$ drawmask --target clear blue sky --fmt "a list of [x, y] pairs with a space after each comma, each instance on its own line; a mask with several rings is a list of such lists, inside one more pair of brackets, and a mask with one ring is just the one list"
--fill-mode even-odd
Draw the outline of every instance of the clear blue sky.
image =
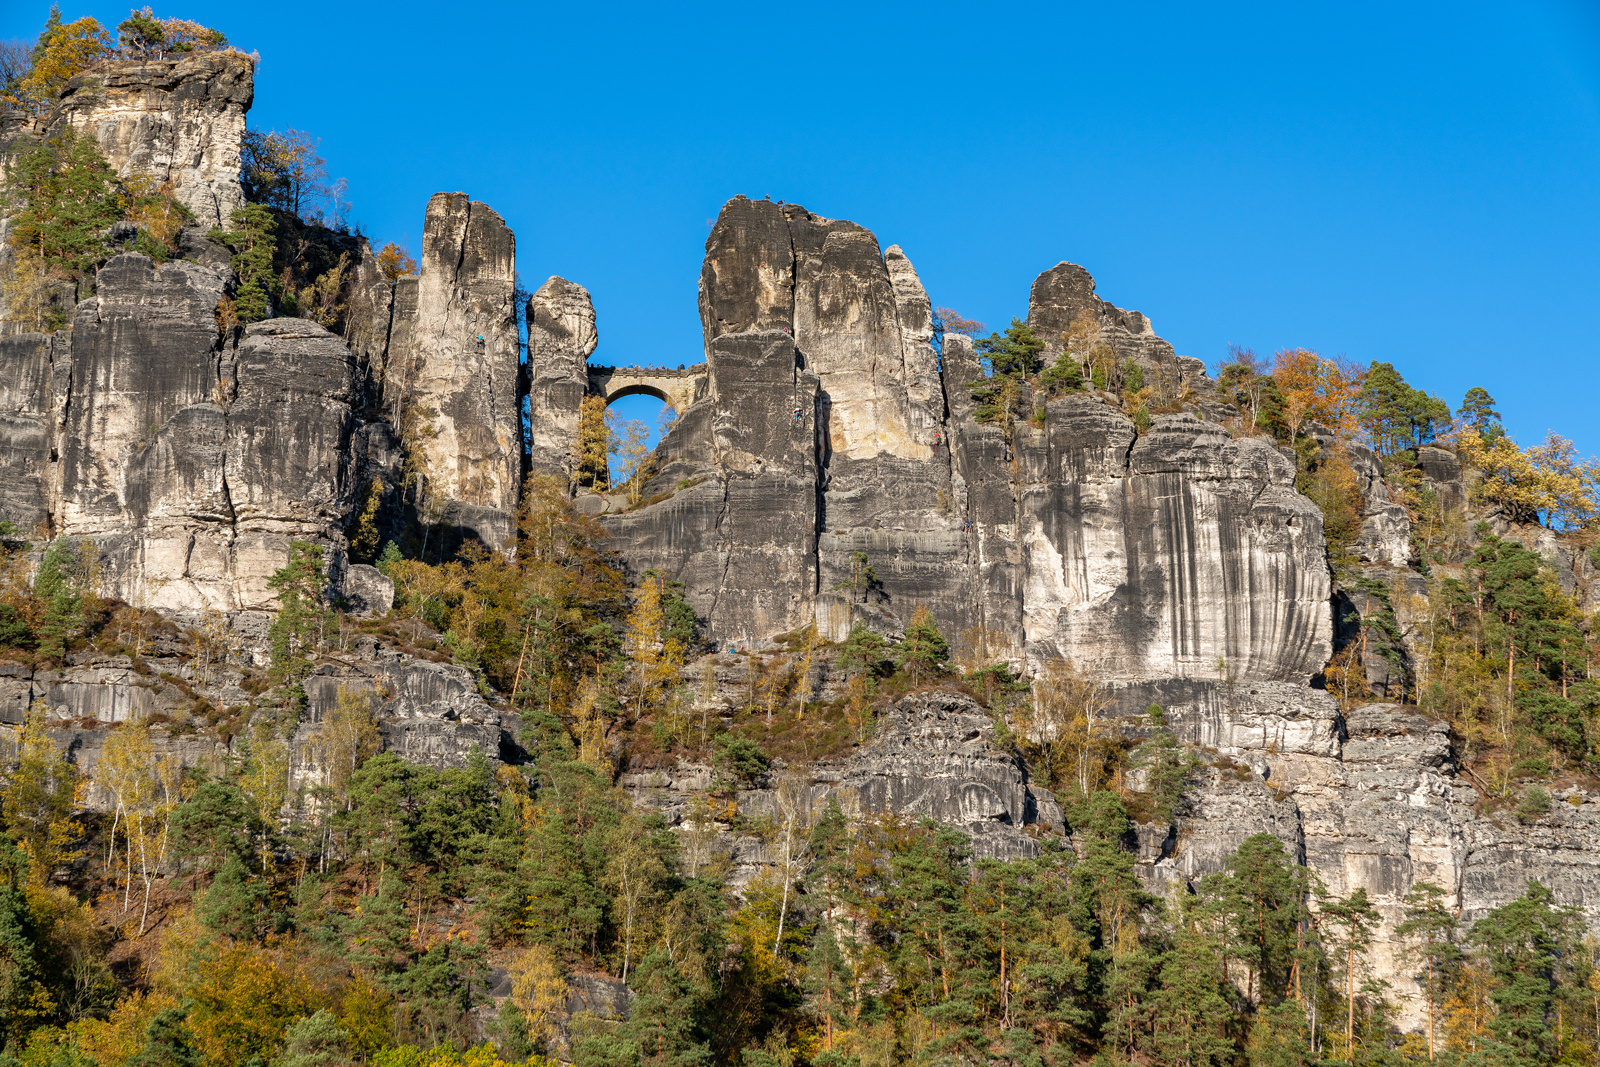
[[[675, 365], [701, 359], [695, 288], [708, 221], [731, 195], [770, 196], [860, 223], [907, 251], [935, 301], [996, 326], [1024, 312], [1032, 277], [1065, 257], [1088, 267], [1108, 300], [1144, 311], [1179, 351], [1214, 363], [1233, 341], [1265, 353], [1286, 345], [1395, 364], [1410, 381], [1455, 403], [1472, 384], [1488, 387], [1524, 445], [1553, 428], [1600, 453], [1600, 5], [1569, 0], [1508, 4], [813, 4], [669, 5], [352, 2], [293, 7], [190, 0], [155, 12], [200, 19], [262, 54], [253, 123], [316, 133], [333, 174], [348, 177], [355, 218], [372, 238], [418, 241], [423, 205], [434, 190], [464, 190], [500, 210], [517, 232], [519, 269], [530, 287], [557, 273], [589, 287], [599, 310], [600, 361]], [[12, 0], [0, 11], [0, 36], [32, 36], [48, 5]], [[64, 0], [64, 14], [118, 21], [129, 5]]]

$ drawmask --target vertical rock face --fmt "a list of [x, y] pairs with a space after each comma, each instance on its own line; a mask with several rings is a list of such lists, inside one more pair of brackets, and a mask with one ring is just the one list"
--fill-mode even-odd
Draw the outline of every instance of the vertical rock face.
[[[180, 260], [159, 266], [146, 256], [129, 254], [113, 258], [98, 274], [98, 297], [79, 305], [74, 321], [71, 360], [74, 403], [69, 404], [62, 454], [61, 529], [70, 536], [108, 533], [180, 513], [224, 514], [220, 453], [210, 454], [221, 433], [221, 392], [215, 311], [226, 281], [216, 272]], [[206, 410], [190, 412], [174, 425], [180, 413], [202, 404]], [[169, 428], [180, 437], [161, 439]]]
[[1252, 438], [1234, 439], [1223, 430], [1187, 414], [1161, 417], [1150, 432], [1134, 440], [1132, 424], [1092, 400], [1071, 398], [1049, 406], [1043, 454], [1019, 446], [1028, 485], [1021, 493], [1025, 634], [1029, 648], [1070, 658], [1103, 677], [1138, 680], [1216, 675], [1219, 658], [1243, 677], [1302, 681], [1320, 669], [1331, 651], [1330, 587], [1319, 511], [1293, 490], [1294, 467], [1273, 448]]
[[232, 211], [245, 203], [240, 183], [241, 147], [247, 112], [253, 100], [254, 63], [247, 55], [234, 51], [197, 53], [176, 60], [123, 60], [104, 62], [71, 80], [51, 124], [62, 122], [94, 134], [112, 167], [123, 177], [139, 174], [172, 184], [175, 197], [194, 213], [196, 224], [206, 229], [226, 224]]
[[[738, 199], [727, 204], [708, 241], [699, 294], [714, 396], [693, 406], [663, 444], [665, 463], [648, 495], [679, 493], [658, 504], [606, 520], [638, 567], [659, 567], [682, 578], [715, 640], [768, 638], [743, 605], [776, 598], [797, 607], [762, 617], [816, 620], [825, 635], [841, 638], [856, 620], [894, 632], [920, 604], [931, 608], [946, 633], [989, 659], [1072, 659], [1104, 676], [1134, 682], [1216, 677], [1219, 658], [1240, 678], [1304, 681], [1321, 668], [1330, 648], [1329, 582], [1318, 510], [1293, 490], [1293, 468], [1273, 449], [1187, 415], [1164, 418], [1142, 438], [1116, 408], [1093, 396], [1051, 402], [1042, 422], [1005, 427], [973, 423], [967, 383], [983, 375], [966, 338], [948, 335], [942, 361], [934, 349], [930, 303], [909, 260], [897, 246], [881, 254], [875, 237], [857, 225], [817, 217], [801, 207]], [[1127, 314], [1098, 301], [1087, 273], [1068, 264], [1046, 273], [1034, 287], [1034, 319], [1058, 336], [1083, 308], [1099, 316], [1112, 341], [1178, 368], [1172, 349]], [[811, 567], [758, 565], [762, 545], [783, 545], [786, 559], [805, 550], [793, 528], [810, 519], [816, 532]], [[812, 410], [802, 388], [808, 374], [818, 385], [815, 435], [803, 431]], [[815, 442], [814, 467], [793, 464], [802, 442]]]
[[596, 318], [590, 295], [582, 286], [553, 276], [530, 298], [527, 310], [530, 436], [529, 445], [529, 469], [531, 474], [555, 477], [563, 486], [573, 478], [580, 403], [588, 387], [587, 358], [597, 347]]
[[0, 338], [0, 518], [10, 521], [24, 531], [32, 531], [49, 521], [51, 484], [48, 475], [56, 441], [52, 351], [55, 339], [48, 334], [23, 334]]
[[461, 193], [439, 193], [430, 200], [426, 214], [413, 311], [409, 292], [396, 292], [395, 327], [389, 362], [391, 385], [402, 396], [401, 422], [415, 429], [409, 441], [426, 482], [424, 495], [441, 519], [463, 528], [494, 547], [508, 543], [519, 492], [522, 455], [519, 408], [520, 346], [513, 303], [515, 240], [499, 214]]
[[274, 600], [265, 580], [287, 560], [290, 539], [307, 538], [327, 545], [336, 576], [342, 561], [343, 527], [353, 501], [353, 438], [360, 392], [354, 355], [344, 341], [306, 319], [271, 320], [248, 327], [236, 348], [219, 343], [214, 314], [225, 279], [207, 268], [177, 260], [160, 266], [141, 254], [113, 258], [98, 274], [98, 295], [77, 308], [73, 331], [44, 346], [26, 336], [6, 340], [3, 354], [19, 369], [19, 406], [7, 423], [19, 427], [10, 461], [28, 474], [0, 497], [1, 517], [36, 526], [44, 519], [54, 534], [92, 539], [100, 548], [102, 592], [139, 604], [180, 612], [269, 608]]

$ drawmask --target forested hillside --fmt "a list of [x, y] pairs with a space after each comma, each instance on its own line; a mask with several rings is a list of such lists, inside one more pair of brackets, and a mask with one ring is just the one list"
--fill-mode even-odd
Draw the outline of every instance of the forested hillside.
[[[1600, 465], [1559, 436], [1519, 446], [1484, 387], [1448, 404], [1385, 364], [1234, 350], [1208, 374], [1065, 262], [1039, 276], [1024, 315], [999, 332], [932, 305], [904, 254], [856, 225], [737, 197], [711, 232], [701, 296], [708, 359], [657, 450], [604, 416], [608, 395], [588, 377], [596, 316], [585, 290], [558, 277], [529, 294], [514, 273], [515, 240], [496, 214], [460, 193], [435, 196], [419, 256], [356, 232], [310, 134], [246, 129], [253, 61], [211, 29], [144, 9], [115, 29], [54, 15], [36, 42], [0, 50], [6, 229], [0, 268], [0, 745], [0, 1065], [208, 1065], [886, 1067], [890, 1064], [1573, 1064], [1600, 1061]], [[106, 93], [202, 135], [204, 165], [156, 172], [120, 136]]]

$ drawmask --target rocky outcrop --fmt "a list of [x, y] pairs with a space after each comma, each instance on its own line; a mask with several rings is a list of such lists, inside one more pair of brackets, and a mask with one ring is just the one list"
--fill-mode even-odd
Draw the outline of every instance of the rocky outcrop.
[[134, 603], [182, 612], [271, 608], [274, 600], [265, 580], [287, 561], [290, 540], [309, 539], [327, 545], [337, 575], [342, 562], [343, 528], [354, 499], [351, 443], [359, 394], [354, 357], [344, 342], [310, 320], [270, 320], [245, 328], [236, 346], [219, 344], [213, 312], [226, 280], [209, 269], [178, 260], [160, 266], [140, 254], [116, 257], [100, 271], [98, 296], [79, 305], [66, 358], [69, 387], [58, 463], [45, 469], [54, 499], [52, 530], [68, 537], [90, 537], [101, 549], [102, 592]]
[[[1319, 512], [1293, 490], [1293, 467], [1272, 448], [1186, 416], [1167, 417], [1137, 442], [1133, 423], [1097, 397], [1049, 403], [1041, 426], [974, 424], [966, 383], [983, 374], [965, 338], [947, 335], [942, 361], [934, 349], [930, 302], [901, 249], [880, 253], [873, 235], [853, 224], [820, 218], [799, 207], [739, 199], [729, 202], [708, 240], [700, 305], [714, 396], [695, 404], [663, 443], [660, 473], [645, 494], [669, 499], [607, 521], [635, 566], [659, 568], [682, 580], [715, 642], [769, 638], [739, 606], [756, 599], [787, 599], [782, 629], [814, 619], [827, 637], [840, 638], [858, 620], [892, 633], [925, 604], [948, 633], [997, 657], [1041, 661], [1068, 656], [1113, 677], [1131, 680], [1214, 675], [1220, 658], [1240, 677], [1305, 680], [1325, 663], [1331, 637]], [[774, 444], [737, 450], [744, 471], [802, 473], [789, 458], [813, 446], [813, 482], [754, 482], [737, 496], [724, 493], [731, 453], [717, 446], [735, 432]], [[812, 566], [751, 567], [762, 555], [737, 528], [752, 526], [759, 541], [806, 547], [793, 539], [802, 522], [816, 531]], [[1042, 281], [1034, 290], [1041, 324], [1071, 312], [1074, 298], [1095, 309], [1092, 284], [1079, 269], [1076, 290]], [[763, 384], [764, 402], [726, 406], [733, 376]], [[791, 411], [773, 394], [787, 377], [796, 387]], [[814, 411], [800, 384], [807, 373], [818, 382]]]
[[247, 112], [253, 100], [254, 61], [247, 55], [231, 50], [194, 53], [177, 58], [104, 61], [72, 79], [50, 121], [52, 130], [65, 124], [94, 134], [113, 169], [121, 176], [143, 175], [172, 186], [174, 196], [190, 210], [202, 231], [229, 224], [231, 212], [245, 203], [240, 181], [241, 151]]
[[587, 289], [559, 277], [552, 277], [530, 298], [527, 306], [528, 350], [527, 366], [530, 425], [528, 448], [530, 474], [554, 478], [562, 486], [570, 485], [574, 476], [580, 405], [589, 388], [587, 358], [598, 345], [595, 312]]
[[1065, 348], [1065, 334], [1077, 329], [1086, 345], [1104, 344], [1109, 347], [1119, 364], [1131, 359], [1143, 369], [1147, 383], [1166, 395], [1179, 396], [1185, 391], [1210, 384], [1202, 360], [1177, 355], [1172, 345], [1155, 334], [1148, 318], [1141, 313], [1117, 308], [1096, 295], [1094, 278], [1082, 267], [1065, 260], [1039, 275], [1031, 287], [1027, 322], [1045, 346], [1042, 356], [1048, 364]]
[[1266, 730], [1232, 728], [1214, 741], [1226, 761], [1196, 775], [1174, 830], [1161, 849], [1143, 857], [1146, 880], [1174, 891], [1216, 871], [1247, 836], [1265, 831], [1282, 839], [1290, 855], [1310, 866], [1335, 897], [1362, 886], [1384, 916], [1372, 957], [1375, 971], [1395, 986], [1407, 1022], [1415, 1024], [1422, 1010], [1396, 927], [1403, 920], [1404, 898], [1418, 882], [1428, 881], [1446, 890], [1446, 904], [1468, 923], [1523, 894], [1529, 878], [1554, 888], [1559, 900], [1583, 909], [1591, 924], [1600, 922], [1600, 852], [1592, 844], [1600, 823], [1600, 799], [1572, 789], [1532, 824], [1525, 825], [1503, 810], [1484, 809], [1479, 792], [1460, 774], [1447, 727], [1407, 706], [1370, 704], [1341, 715], [1326, 694], [1239, 688], [1226, 707], [1231, 721], [1261, 720]]
[[[808, 788], [810, 806], [814, 809], [835, 798], [850, 816], [889, 812], [914, 819], [926, 818], [968, 831], [978, 858], [1015, 859], [1039, 854], [1038, 836], [1065, 832], [1063, 817], [1052, 793], [1030, 782], [1024, 764], [1014, 755], [996, 748], [993, 717], [970, 698], [945, 691], [909, 695], [884, 710], [873, 739], [836, 768], [814, 770]], [[776, 798], [758, 792], [743, 802], [758, 810], [772, 805]]]
[[511, 231], [491, 208], [460, 193], [439, 193], [428, 204], [414, 298], [410, 284], [396, 292], [386, 387], [392, 396], [425, 485], [422, 492], [431, 521], [448, 523], [495, 548], [509, 543], [521, 481], [520, 345], [513, 302], [515, 241]]

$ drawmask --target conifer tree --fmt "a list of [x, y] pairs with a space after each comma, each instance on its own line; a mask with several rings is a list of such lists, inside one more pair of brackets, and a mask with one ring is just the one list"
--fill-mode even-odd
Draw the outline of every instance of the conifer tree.
[[1495, 440], [1504, 435], [1501, 418], [1496, 408], [1496, 402], [1483, 387], [1472, 387], [1465, 395], [1461, 405], [1456, 412], [1457, 418], [1466, 426], [1476, 431], [1486, 444], [1492, 446]]
[[931, 611], [924, 605], [917, 608], [896, 651], [895, 663], [898, 668], [909, 673], [914, 684], [919, 684], [923, 677], [936, 675], [944, 670], [950, 656], [950, 647], [939, 628]]
[[1320, 924], [1329, 932], [1329, 939], [1342, 960], [1345, 982], [1346, 1018], [1345, 1049], [1347, 1062], [1353, 1066], [1355, 1062], [1355, 1017], [1357, 956], [1364, 956], [1372, 941], [1373, 932], [1381, 917], [1369, 899], [1364, 887], [1358, 887], [1345, 897], [1324, 901], [1321, 908]]
[[1457, 927], [1456, 920], [1444, 903], [1445, 891], [1430, 882], [1416, 882], [1406, 897], [1404, 919], [1396, 928], [1397, 935], [1412, 942], [1412, 958], [1422, 965], [1424, 971], [1418, 976], [1427, 1004], [1428, 1024], [1427, 1028], [1428, 1054], [1430, 1061], [1435, 1057], [1436, 1013], [1461, 958], [1461, 952], [1452, 939]]
[[312, 665], [311, 658], [318, 646], [326, 621], [320, 602], [325, 583], [321, 547], [311, 542], [296, 540], [291, 542], [288, 562], [268, 579], [267, 585], [277, 593], [278, 613], [269, 631], [272, 648], [272, 669], [275, 680], [293, 682], [309, 673]]
[[39, 628], [39, 649], [42, 654], [58, 661], [63, 660], [72, 639], [84, 626], [83, 599], [73, 580], [76, 561], [76, 548], [72, 542], [62, 537], [52, 542], [41, 560], [34, 582], [34, 592], [45, 604], [44, 618]]
[[275, 236], [277, 224], [270, 211], [259, 203], [248, 203], [231, 213], [232, 230], [213, 229], [208, 235], [210, 239], [226, 244], [233, 251], [232, 266], [238, 279], [233, 299], [238, 322], [245, 325], [268, 317], [271, 298], [277, 294], [278, 286], [274, 263], [277, 245]]

